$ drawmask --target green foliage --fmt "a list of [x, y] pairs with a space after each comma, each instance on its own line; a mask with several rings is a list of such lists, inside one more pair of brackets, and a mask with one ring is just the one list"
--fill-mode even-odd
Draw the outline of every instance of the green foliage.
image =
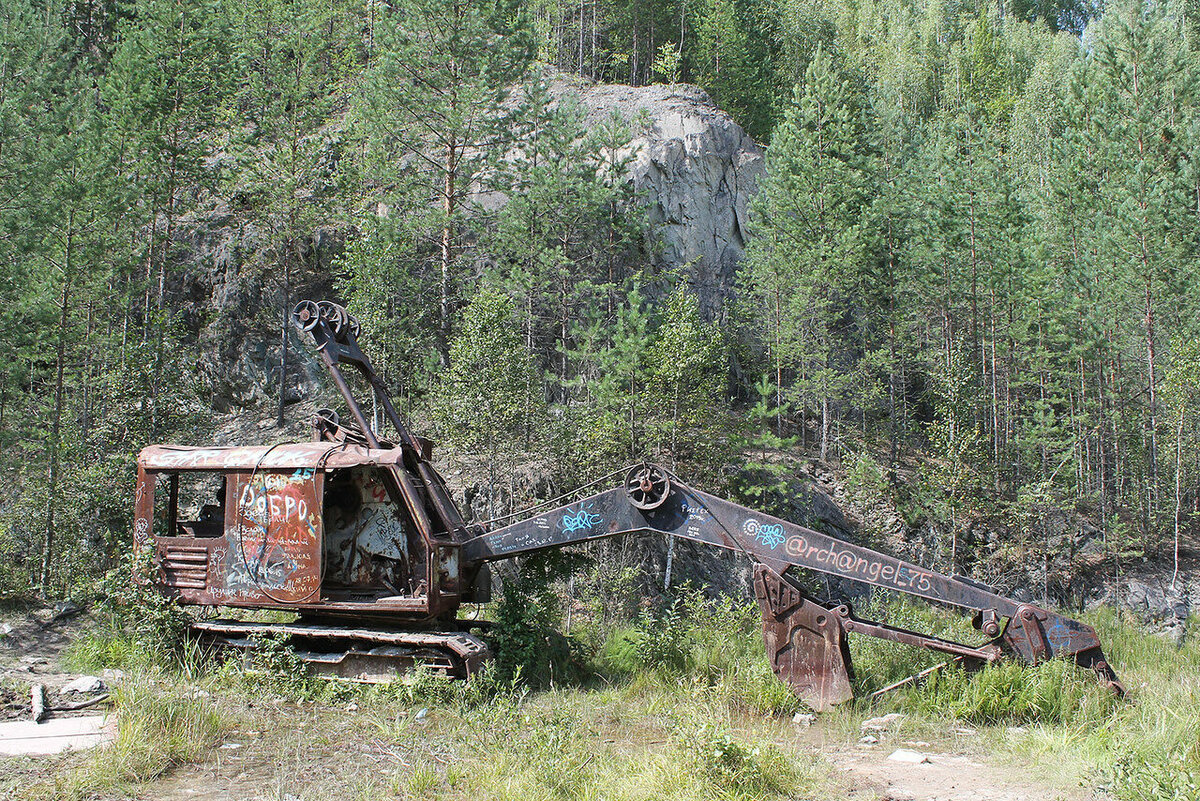
[[195, 661], [196, 653], [186, 639], [188, 625], [192, 618], [173, 600], [163, 595], [153, 583], [158, 572], [150, 549], [134, 549], [92, 589], [100, 595], [97, 607], [99, 626], [71, 644], [68, 656], [70, 664], [80, 670], [97, 670], [101, 668], [137, 668], [177, 666]]
[[[867, 641], [863, 638], [850, 638], [849, 643], [855, 671], [854, 686], [856, 696], [863, 697], [915, 674], [944, 660], [941, 655], [897, 643], [882, 641]], [[906, 597], [880, 591], [872, 595], [866, 604], [856, 605], [855, 615], [863, 619], [878, 621], [899, 628], [960, 642], [974, 641], [979, 637], [962, 616], [939, 610]]]
[[695, 721], [681, 727], [679, 735], [680, 746], [692, 755], [697, 767], [719, 787], [734, 794], [752, 797], [786, 792], [795, 782], [795, 772], [788, 759], [773, 744], [749, 745], [741, 741], [726, 727], [707, 721]]
[[803, 414], [812, 408], [819, 417], [819, 440], [822, 459], [830, 455], [833, 409], [852, 389], [847, 372], [839, 368], [841, 343], [835, 333], [843, 313], [843, 297], [855, 288], [867, 256], [863, 220], [873, 177], [873, 121], [850, 74], [822, 51], [817, 51], [775, 133], [768, 155], [768, 172], [754, 205], [756, 237], [750, 242], [748, 276], [757, 311], [753, 335], [761, 343], [780, 390], [785, 392]]
[[990, 666], [971, 674], [955, 667], [936, 672], [919, 688], [906, 694], [905, 707], [931, 717], [944, 716], [981, 725], [1013, 725], [1030, 724], [1074, 726], [1099, 725], [1110, 718], [1120, 702], [1111, 691], [1100, 685], [1092, 674], [1065, 660], [1052, 660], [1033, 667], [1010, 661]]
[[671, 84], [679, 83], [681, 78], [681, 54], [677, 46], [670, 43], [665, 43], [660, 46], [653, 65], [654, 72], [663, 78], [666, 83]]
[[[385, 207], [375, 206], [374, 215], [405, 215], [404, 228], [382, 228], [378, 233], [404, 230], [405, 266], [431, 294], [424, 299], [436, 308], [435, 345], [445, 363], [453, 326], [452, 314], [459, 301], [464, 266], [459, 261], [469, 227], [479, 214], [471, 193], [493, 163], [516, 141], [509, 130], [514, 114], [504, 104], [510, 86], [526, 77], [534, 47], [520, 2], [463, 3], [452, 0], [407, 0], [387, 6], [373, 25], [369, 54], [353, 99], [355, 132], [365, 144], [360, 167], [369, 181], [386, 188]], [[389, 292], [387, 317], [408, 321], [414, 311]], [[374, 261], [375, 254], [368, 252], [361, 255]]]
[[253, 638], [254, 645], [248, 654], [248, 662], [242, 675], [251, 687], [290, 699], [303, 700], [313, 697], [324, 683], [312, 676], [307, 666], [291, 645], [288, 635], [277, 633], [269, 633]]
[[[1122, 708], [1122, 701], [1100, 683], [1092, 673], [1066, 660], [1052, 660], [1031, 667], [1008, 659], [971, 672], [953, 664], [934, 672], [916, 685], [896, 690], [880, 701], [898, 710], [931, 718], [960, 720], [977, 725], [1000, 725], [1009, 726], [1035, 724], [1073, 728], [1104, 725]], [[897, 644], [876, 641], [869, 644], [851, 641], [855, 670], [855, 691], [861, 697], [947, 660], [944, 656]], [[855, 612], [864, 619], [881, 620], [893, 626], [961, 642], [977, 641], [979, 636], [964, 617], [901, 598], [877, 594], [869, 605]]]
[[745, 469], [734, 478], [732, 489], [745, 503], [767, 512], [779, 513], [790, 484], [788, 479], [789, 468], [782, 458], [782, 453], [796, 444], [798, 437], [782, 437], [777, 432], [782, 429], [789, 407], [780, 401], [781, 389], [772, 384], [768, 376], [764, 374], [754, 388], [758, 398], [747, 414], [748, 424], [738, 443], [742, 452], [747, 454]]
[[583, 675], [584, 670], [578, 644], [558, 632], [561, 613], [559, 600], [551, 584], [578, 565], [579, 557], [569, 553], [551, 551], [523, 559], [517, 572], [504, 577], [502, 594], [494, 609], [494, 625], [487, 637], [495, 657], [495, 676], [501, 683], [514, 683], [518, 680], [533, 687], [576, 681]]
[[482, 288], [464, 311], [461, 330], [450, 346], [450, 368], [443, 373], [442, 384], [437, 394], [437, 415], [449, 440], [470, 450], [487, 451], [493, 460], [501, 452], [514, 450], [517, 443], [528, 439], [544, 412], [540, 386], [516, 324], [517, 320], [511, 299], [494, 289]]
[[667, 674], [682, 672], [690, 667], [690, 655], [686, 649], [688, 632], [679, 604], [675, 603], [655, 613], [648, 609], [642, 610], [634, 624], [613, 634], [604, 644], [600, 658], [603, 665], [609, 670], [619, 674], [632, 675], [641, 671], [662, 671]]
[[1156, 755], [1152, 758], [1128, 756], [1121, 759], [1114, 766], [1109, 777], [1116, 791], [1116, 796], [1126, 801], [1190, 801], [1200, 796], [1200, 771], [1194, 768], [1187, 767], [1189, 757], [1185, 752]]
[[765, 656], [761, 632], [761, 617], [756, 604], [740, 602], [725, 595], [710, 601], [696, 588], [684, 586], [677, 589], [677, 597], [657, 611], [644, 610], [633, 624], [613, 631], [598, 652], [599, 665], [603, 671], [636, 681], [641, 677], [674, 685], [690, 681], [690, 687], [703, 696], [737, 711], [775, 715], [793, 713], [800, 705], [795, 695], [774, 674]]
[[890, 498], [891, 488], [883, 469], [869, 453], [848, 453], [844, 459], [846, 474], [845, 484], [850, 498], [860, 507], [869, 508]]
[[118, 790], [127, 793], [141, 784], [166, 774], [178, 766], [195, 761], [210, 753], [233, 725], [231, 717], [207, 698], [197, 696], [193, 690], [175, 683], [151, 682], [147, 676], [129, 677], [113, 690], [116, 707], [116, 740], [111, 746], [93, 750], [72, 768], [27, 787], [21, 797], [31, 799], [89, 799]]

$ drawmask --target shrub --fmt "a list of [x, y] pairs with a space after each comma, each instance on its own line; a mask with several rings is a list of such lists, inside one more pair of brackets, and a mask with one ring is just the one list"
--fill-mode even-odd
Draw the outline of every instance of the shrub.
[[627, 676], [642, 672], [658, 672], [663, 675], [676, 675], [686, 672], [689, 666], [689, 644], [690, 623], [684, 619], [678, 602], [673, 602], [657, 612], [643, 609], [633, 624], [614, 633], [604, 645], [601, 654], [601, 663], [609, 672]]
[[771, 744], [749, 745], [741, 741], [725, 726], [709, 721], [700, 723], [692, 722], [685, 723], [679, 728], [677, 736], [678, 744], [705, 776], [719, 788], [753, 797], [785, 793], [794, 783], [796, 778], [795, 769], [779, 750]]
[[1111, 772], [1111, 789], [1115, 790], [1118, 797], [1127, 801], [1195, 801], [1200, 798], [1200, 772], [1193, 762], [1190, 766], [1185, 753], [1161, 753], [1149, 758], [1143, 756], [1127, 755], [1118, 761]]
[[576, 681], [585, 675], [585, 663], [577, 643], [559, 633], [557, 629], [561, 617], [559, 600], [552, 589], [552, 583], [575, 567], [579, 557], [568, 552], [559, 551], [536, 555], [522, 561], [519, 571], [505, 578], [502, 594], [495, 606], [495, 625], [487, 636], [495, 657], [495, 669], [500, 680], [510, 682], [518, 678], [532, 686], [547, 686], [555, 682]]
[[761, 634], [761, 618], [756, 604], [741, 602], [726, 596], [708, 600], [698, 589], [683, 585], [673, 601], [657, 613], [643, 612], [635, 623], [614, 633], [600, 651], [601, 668], [613, 675], [628, 677], [646, 676], [661, 679], [693, 678], [693, 687], [735, 709], [760, 714], [791, 714], [801, 706], [789, 687], [775, 676], [766, 657]]
[[98, 604], [100, 626], [75, 641], [67, 655], [68, 663], [76, 669], [87, 670], [109, 667], [125, 668], [152, 665], [180, 665], [194, 658], [196, 654], [185, 636], [192, 618], [175, 601], [162, 594], [153, 582], [155, 572], [151, 548], [139, 548], [125, 556], [118, 567], [108, 571], [96, 587], [100, 600]]

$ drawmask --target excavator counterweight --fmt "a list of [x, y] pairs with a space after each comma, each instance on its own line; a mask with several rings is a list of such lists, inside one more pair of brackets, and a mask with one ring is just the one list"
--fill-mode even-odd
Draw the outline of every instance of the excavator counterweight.
[[[296, 325], [309, 332], [353, 419], [345, 423], [331, 410], [321, 410], [313, 420], [314, 441], [262, 447], [202, 448], [161, 445], [147, 447], [139, 456], [134, 541], [154, 550], [159, 586], [182, 603], [293, 611], [295, 623], [265, 624], [215, 620], [197, 621], [196, 633], [228, 645], [253, 648], [257, 637], [271, 631], [289, 635], [303, 658], [318, 671], [350, 679], [378, 680], [419, 662], [460, 678], [478, 670], [489, 658], [487, 647], [456, 614], [461, 604], [490, 597], [490, 563], [597, 539], [634, 534], [660, 534], [739, 552], [750, 561], [768, 656], [776, 673], [808, 705], [821, 711], [853, 697], [847, 634], [862, 634], [946, 654], [950, 660], [977, 667], [1007, 656], [1032, 664], [1058, 656], [1093, 670], [1115, 691], [1124, 693], [1093, 628], [1047, 609], [1014, 601], [973, 580], [941, 573], [756, 511], [692, 488], [661, 466], [643, 463], [629, 468], [621, 485], [491, 530], [466, 521], [431, 461], [432, 443], [410, 433], [358, 342], [359, 325], [345, 309], [333, 303], [304, 301], [294, 309]], [[807, 593], [795, 575], [798, 567], [970, 611], [983, 642], [963, 644], [857, 618], [848, 604], [825, 605]], [[345, 365], [361, 374], [396, 434], [394, 443], [378, 436], [341, 369]]]

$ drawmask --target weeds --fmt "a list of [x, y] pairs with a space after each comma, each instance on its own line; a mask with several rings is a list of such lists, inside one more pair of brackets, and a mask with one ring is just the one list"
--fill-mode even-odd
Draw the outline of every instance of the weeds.
[[790, 689], [775, 676], [767, 660], [760, 632], [761, 621], [756, 604], [738, 602], [726, 596], [711, 601], [698, 590], [686, 586], [679, 589], [676, 599], [657, 614], [643, 613], [634, 624], [618, 631], [605, 643], [598, 656], [599, 668], [610, 675], [629, 679], [643, 675], [667, 683], [682, 683], [703, 689], [709, 697], [724, 701], [732, 709], [760, 714], [790, 714], [801, 706]]
[[193, 761], [205, 755], [219, 743], [231, 724], [230, 718], [209, 700], [181, 686], [166, 687], [142, 677], [122, 682], [114, 691], [117, 713], [117, 738], [111, 746], [97, 750], [79, 767], [49, 783], [34, 785], [26, 796], [32, 799], [81, 799], [94, 797], [117, 788], [130, 789], [162, 775], [178, 765]]
[[978, 725], [1017, 725], [1033, 723], [1052, 726], [1100, 725], [1111, 718], [1120, 702], [1114, 694], [1071, 662], [1057, 659], [1033, 666], [1006, 661], [971, 673], [955, 666], [933, 674], [921, 686], [901, 694], [897, 703], [912, 713], [934, 718], [963, 720]]
[[741, 741], [724, 725], [706, 720], [683, 725], [677, 735], [679, 746], [702, 773], [718, 787], [732, 794], [754, 798], [787, 793], [796, 783], [797, 775], [793, 765], [773, 744], [749, 745]]
[[126, 670], [185, 665], [195, 662], [195, 646], [184, 637], [191, 618], [177, 603], [163, 595], [154, 584], [155, 571], [150, 548], [139, 548], [127, 555], [117, 567], [107, 572], [95, 588], [100, 598], [98, 608], [100, 625], [97, 630], [76, 640], [67, 653], [67, 665], [77, 670], [95, 670], [106, 667], [118, 667]]

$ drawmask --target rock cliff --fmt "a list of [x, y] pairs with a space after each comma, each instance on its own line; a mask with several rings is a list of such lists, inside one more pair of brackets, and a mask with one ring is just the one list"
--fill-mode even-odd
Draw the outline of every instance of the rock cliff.
[[[608, 120], [615, 111], [630, 121], [641, 118], [631, 145], [629, 179], [645, 199], [655, 241], [650, 249], [659, 268], [683, 268], [699, 296], [705, 316], [720, 318], [743, 253], [749, 203], [764, 168], [762, 149], [698, 87], [685, 85], [639, 87], [599, 84], [559, 74], [551, 83], [552, 97], [576, 96], [590, 124]], [[176, 248], [180, 262], [173, 290], [183, 325], [203, 347], [199, 370], [214, 409], [224, 412], [265, 404], [277, 391], [279, 282], [259, 254], [271, 252], [263, 230], [232, 198], [214, 198], [209, 211], [184, 222], [177, 231]], [[332, 290], [330, 271], [351, 224], [332, 221], [313, 233], [310, 244], [319, 276], [311, 285], [295, 287], [294, 297], [324, 296]], [[292, 349], [297, 387], [288, 391], [296, 401], [307, 396], [318, 373], [304, 349]]]
[[594, 83], [560, 77], [550, 86], [553, 96], [575, 95], [587, 112], [589, 123], [604, 121], [615, 111], [630, 121], [643, 111], [649, 120], [633, 139], [630, 179], [647, 200], [650, 222], [654, 226], [660, 248], [656, 255], [662, 267], [685, 267], [700, 298], [704, 314], [717, 318], [732, 290], [736, 271], [744, 250], [749, 206], [764, 168], [763, 150], [728, 114], [718, 108], [701, 88], [684, 84], [636, 87]]

